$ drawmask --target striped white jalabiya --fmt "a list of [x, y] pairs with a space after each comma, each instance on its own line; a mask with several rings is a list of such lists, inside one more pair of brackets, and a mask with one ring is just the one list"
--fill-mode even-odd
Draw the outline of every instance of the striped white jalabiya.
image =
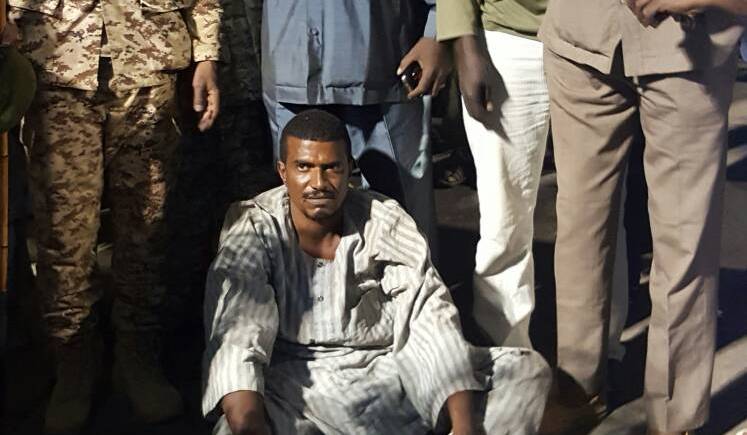
[[[538, 354], [523, 348], [473, 348], [463, 337], [457, 312], [447, 288], [430, 262], [427, 244], [413, 221], [394, 200], [368, 192], [350, 190], [344, 204], [344, 230], [333, 261], [314, 258], [300, 250], [290, 217], [286, 188], [280, 186], [249, 201], [234, 204], [227, 214], [218, 255], [209, 272], [205, 296], [206, 350], [204, 357], [202, 406], [205, 415], [220, 416], [220, 399], [230, 392], [249, 389], [263, 394], [275, 434], [317, 433], [336, 434], [422, 434], [442, 423], [441, 411], [448, 396], [461, 390], [476, 390], [484, 411], [484, 424], [488, 434], [529, 434], [537, 431], [550, 381], [548, 366]], [[225, 418], [221, 418], [214, 432], [230, 434]]]

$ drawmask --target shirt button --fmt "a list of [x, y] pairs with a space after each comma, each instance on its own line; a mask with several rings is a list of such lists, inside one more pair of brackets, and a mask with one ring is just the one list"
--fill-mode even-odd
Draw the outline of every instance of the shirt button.
[[318, 302], [322, 302], [324, 301], [324, 297], [322, 296], [318, 296], [317, 299]]

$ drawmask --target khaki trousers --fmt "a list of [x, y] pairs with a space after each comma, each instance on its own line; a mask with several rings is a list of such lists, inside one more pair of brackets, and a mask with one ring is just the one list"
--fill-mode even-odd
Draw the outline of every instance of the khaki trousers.
[[157, 309], [164, 294], [162, 279], [166, 230], [163, 226], [164, 207], [173, 171], [175, 153], [179, 138], [174, 118], [176, 112], [175, 85], [173, 80], [162, 85], [117, 92], [108, 88], [112, 73], [109, 61], [102, 61], [99, 73], [101, 86], [94, 92], [54, 86], [42, 86], [26, 117], [23, 134], [29, 151], [30, 186], [38, 252], [38, 286], [44, 300], [44, 315], [50, 337], [64, 343], [72, 339], [94, 322], [87, 322], [93, 305], [100, 297], [101, 290], [92, 280], [102, 195], [106, 192], [111, 206], [114, 236], [113, 241], [112, 274], [115, 291], [113, 321], [118, 330], [144, 330], [157, 328], [159, 324]]
[[708, 415], [715, 340], [715, 324], [728, 109], [731, 101], [736, 69], [733, 61], [709, 70], [631, 78], [624, 77], [620, 53], [610, 75], [564, 59], [545, 49], [545, 66], [548, 82], [558, 184], [557, 210], [558, 228], [555, 262], [557, 292], [558, 366], [573, 376], [590, 395], [603, 392], [610, 316], [610, 299], [622, 177], [632, 141], [640, 124], [645, 137], [644, 166], [649, 188], [649, 206], [654, 252], [650, 284], [652, 307], [649, 329], [644, 393], [649, 426], [663, 431], [678, 431], [696, 428], [704, 424]]

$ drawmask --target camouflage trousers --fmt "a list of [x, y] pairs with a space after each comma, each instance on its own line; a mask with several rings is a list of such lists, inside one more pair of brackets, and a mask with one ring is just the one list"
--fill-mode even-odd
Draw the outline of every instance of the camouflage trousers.
[[101, 298], [102, 289], [93, 280], [102, 195], [108, 198], [111, 211], [113, 231], [112, 280], [114, 288], [113, 323], [118, 330], [151, 330], [159, 327], [158, 307], [165, 293], [162, 277], [167, 237], [164, 225], [164, 208], [173, 174], [179, 135], [175, 122], [176, 104], [174, 80], [161, 85], [114, 93], [108, 86], [112, 73], [108, 62], [102, 61], [99, 90], [89, 91], [51, 86], [41, 88], [26, 118], [23, 135], [29, 151], [30, 186], [38, 250], [37, 281], [43, 299], [45, 323], [51, 338], [66, 342], [91, 327], [92, 305]]
[[215, 255], [218, 237], [226, 210], [232, 202], [250, 198], [280, 183], [274, 169], [266, 115], [262, 101], [246, 101], [240, 104], [223, 107], [214, 127], [205, 133], [193, 131], [184, 133], [180, 148], [180, 164], [173, 202], [169, 202], [168, 225], [173, 229], [168, 258], [168, 302], [165, 306], [170, 321], [177, 325], [192, 318], [196, 323], [201, 321], [201, 304], [207, 268]]

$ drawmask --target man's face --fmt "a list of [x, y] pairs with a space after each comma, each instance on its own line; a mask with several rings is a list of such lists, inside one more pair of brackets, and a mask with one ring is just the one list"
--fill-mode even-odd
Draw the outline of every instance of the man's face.
[[291, 206], [299, 211], [310, 220], [323, 220], [332, 216], [339, 210], [347, 193], [350, 170], [350, 162], [347, 155], [344, 141], [316, 141], [287, 136], [287, 153], [285, 162], [278, 162], [278, 172], [287, 188]]

